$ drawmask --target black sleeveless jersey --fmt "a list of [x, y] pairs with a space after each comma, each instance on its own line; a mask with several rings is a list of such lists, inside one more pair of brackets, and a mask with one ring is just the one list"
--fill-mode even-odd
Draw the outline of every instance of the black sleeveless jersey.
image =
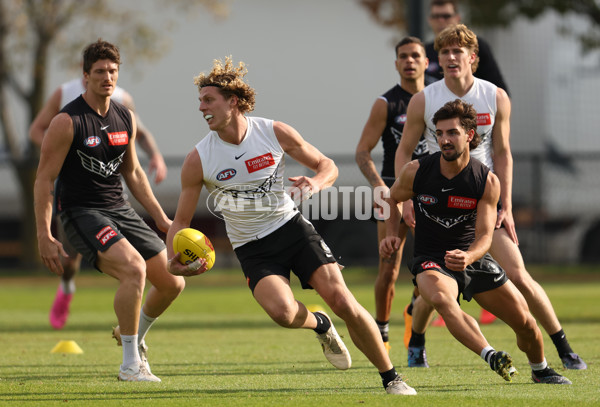
[[[383, 165], [381, 173], [382, 177], [390, 177], [395, 180], [394, 165], [396, 150], [400, 142], [406, 120], [406, 110], [412, 95], [397, 84], [380, 97], [387, 101], [387, 122], [381, 138], [384, 152], [383, 161]], [[414, 152], [412, 158], [415, 159], [427, 154], [427, 146], [422, 135], [421, 139]]]
[[414, 256], [431, 256], [435, 258], [443, 259], [446, 251], [455, 249], [466, 250], [474, 242], [477, 205], [484, 192], [489, 168], [476, 159], [471, 157], [470, 162], [460, 173], [451, 179], [444, 177], [440, 171], [441, 152], [437, 152], [429, 156], [419, 159], [420, 166], [416, 173], [413, 185], [416, 228], [415, 233]]
[[128, 146], [132, 132], [132, 120], [129, 110], [124, 106], [111, 100], [107, 116], [103, 117], [91, 109], [81, 95], [65, 107], [60, 111], [70, 115], [73, 122], [73, 140], [58, 177], [57, 186], [57, 205], [59, 212], [74, 207], [97, 208], [114, 208], [124, 205], [123, 188], [119, 170]]

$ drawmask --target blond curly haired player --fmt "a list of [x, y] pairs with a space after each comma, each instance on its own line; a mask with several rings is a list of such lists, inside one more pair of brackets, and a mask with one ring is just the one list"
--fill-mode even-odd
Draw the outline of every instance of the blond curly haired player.
[[[178, 260], [180, 253], [173, 253], [171, 248], [173, 237], [180, 229], [190, 226], [203, 185], [210, 191], [210, 198], [218, 202], [228, 235], [254, 297], [273, 321], [285, 328], [313, 329], [326, 357], [336, 368], [344, 370], [351, 366], [350, 355], [328, 315], [321, 311], [310, 312], [304, 304], [296, 300], [290, 285], [290, 271], [294, 272], [305, 289], [314, 288], [336, 315], [346, 322], [352, 340], [379, 371], [386, 392], [391, 394], [412, 395], [417, 392], [405, 383], [397, 373], [388, 356], [376, 324], [371, 316], [356, 300], [345, 284], [339, 266], [330, 250], [309, 221], [299, 213], [294, 203], [332, 185], [339, 173], [334, 162], [309, 143], [293, 128], [285, 123], [246, 115], [254, 109], [255, 92], [243, 79], [247, 72], [244, 62], [234, 65], [230, 56], [223, 62], [216, 59], [211, 73], [198, 75], [194, 81], [199, 91], [200, 110], [210, 129], [208, 135], [198, 142], [186, 158], [181, 173], [181, 192], [175, 217], [167, 236], [170, 271], [177, 275], [195, 275], [206, 271], [204, 260], [184, 267]], [[285, 154], [314, 172], [314, 176], [299, 176], [287, 178], [292, 184], [289, 194], [284, 185]]]

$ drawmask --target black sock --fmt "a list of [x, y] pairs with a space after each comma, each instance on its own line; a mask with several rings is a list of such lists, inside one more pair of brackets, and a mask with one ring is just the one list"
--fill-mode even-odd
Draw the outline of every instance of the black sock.
[[388, 371], [384, 372], [380, 373], [380, 374], [384, 388], [387, 388], [387, 385], [397, 377], [398, 375], [394, 367]]
[[559, 356], [565, 356], [570, 353], [574, 353], [569, 343], [563, 330], [562, 329], [555, 334], [549, 335], [554, 344], [558, 352]]
[[412, 314], [414, 302], [415, 301], [417, 297], [415, 296], [414, 291], [411, 298], [411, 301], [406, 310], [407, 314], [412, 316]]
[[389, 321], [382, 322], [376, 319], [375, 321], [378, 326], [380, 332], [382, 337], [383, 342], [389, 342]]
[[328, 331], [331, 325], [331, 323], [329, 319], [322, 314], [317, 312], [316, 312], [312, 314], [314, 314], [317, 321], [317, 325], [314, 329], [314, 331], [318, 334], [322, 334]]
[[416, 333], [413, 329], [411, 335], [411, 336], [408, 347], [424, 347], [425, 345], [425, 333], [419, 334], [421, 333]]

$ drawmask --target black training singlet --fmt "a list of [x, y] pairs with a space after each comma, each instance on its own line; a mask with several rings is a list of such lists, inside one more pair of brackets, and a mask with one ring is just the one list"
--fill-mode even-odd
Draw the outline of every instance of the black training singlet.
[[[395, 177], [394, 165], [396, 150], [400, 142], [406, 120], [406, 110], [412, 95], [397, 84], [380, 97], [387, 101], [387, 118], [386, 125], [381, 138], [384, 152], [381, 176], [384, 178], [390, 177], [394, 181]], [[412, 156], [414, 160], [428, 153], [426, 144], [423, 135]]]
[[443, 259], [446, 251], [455, 249], [466, 250], [474, 240], [477, 205], [484, 192], [489, 169], [478, 160], [471, 157], [470, 162], [458, 175], [451, 179], [447, 179], [441, 174], [440, 167], [441, 152], [437, 152], [419, 160], [420, 165], [415, 175], [413, 186], [414, 195], [413, 199], [416, 223], [414, 253], [415, 257], [424, 255]]
[[60, 111], [71, 115], [74, 131], [73, 140], [58, 177], [57, 188], [57, 203], [59, 212], [74, 207], [110, 209], [124, 205], [123, 190], [119, 169], [122, 162], [132, 134], [132, 120], [129, 110], [124, 106], [111, 100], [107, 116], [103, 117], [91, 109], [81, 95], [65, 107]]

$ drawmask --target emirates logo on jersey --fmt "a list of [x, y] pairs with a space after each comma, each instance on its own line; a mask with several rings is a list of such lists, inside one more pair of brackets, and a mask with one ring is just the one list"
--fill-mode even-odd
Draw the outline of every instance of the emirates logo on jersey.
[[492, 123], [491, 119], [491, 115], [488, 113], [478, 113], [477, 116], [477, 124], [478, 126], [482, 126], [491, 125]]
[[448, 207], [451, 208], [463, 209], [470, 210], [475, 209], [477, 204], [477, 200], [472, 198], [461, 197], [455, 196], [449, 196], [448, 201]]
[[245, 162], [248, 172], [251, 173], [261, 170], [261, 169], [275, 165], [275, 161], [271, 153], [266, 153], [266, 154], [246, 160]]
[[126, 131], [123, 131], [119, 132], [107, 133], [108, 135], [109, 141], [109, 145], [113, 146], [126, 145], [128, 144], [129, 138], [128, 140], [128, 135]]

